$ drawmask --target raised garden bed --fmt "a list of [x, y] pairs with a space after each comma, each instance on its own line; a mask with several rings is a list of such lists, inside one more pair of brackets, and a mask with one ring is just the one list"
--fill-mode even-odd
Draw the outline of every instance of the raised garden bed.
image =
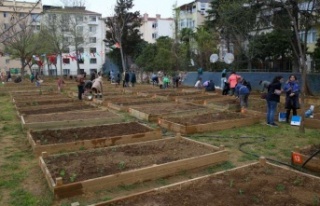
[[58, 99], [65, 98], [67, 97], [61, 94], [52, 94], [50, 95], [46, 94], [48, 95], [25, 95], [21, 96], [17, 95], [13, 97], [13, 102], [24, 102], [28, 100], [29, 101], [38, 101], [47, 100]]
[[40, 108], [27, 109], [27, 107], [24, 109], [19, 110], [19, 115], [32, 115], [45, 114], [52, 113], [67, 112], [79, 110], [83, 110], [94, 109], [94, 107], [90, 105], [84, 104], [78, 104], [74, 103], [76, 104], [64, 104], [64, 106], [59, 106], [59, 103], [58, 105], [54, 107]]
[[57, 99], [41, 100], [32, 100], [17, 102], [15, 102], [15, 105], [18, 107], [35, 106], [38, 105], [55, 104], [58, 104], [74, 102], [74, 100], [66, 97]]
[[206, 104], [211, 101], [213, 100], [217, 100], [226, 99], [226, 97], [219, 95], [214, 94], [212, 95], [204, 94], [198, 95], [193, 95], [189, 97], [188, 96], [184, 97], [176, 97], [176, 101], [179, 102], [189, 102], [199, 104]]
[[177, 97], [178, 98], [187, 97], [192, 97], [196, 95], [200, 96], [204, 94], [203, 93], [197, 92], [192, 92], [188, 93], [182, 92], [171, 92], [173, 93], [163, 94], [155, 94], [154, 97], [159, 98], [166, 100], [171, 100], [175, 101]]
[[148, 106], [152, 104], [154, 105], [155, 104], [163, 103], [166, 101], [164, 100], [163, 100], [155, 98], [151, 98], [143, 99], [145, 98], [140, 98], [140, 100], [138, 99], [125, 101], [121, 101], [108, 103], [108, 107], [115, 110], [120, 111], [128, 111], [129, 109], [129, 107], [134, 106], [143, 105]]
[[56, 113], [36, 115], [31, 115], [21, 116], [22, 126], [31, 129], [35, 129], [39, 130], [44, 129], [55, 129], [71, 127], [76, 127], [93, 126], [101, 124], [115, 123], [122, 122], [126, 119], [114, 113], [109, 111], [99, 110], [93, 110], [89, 111], [87, 110], [85, 111], [70, 112], [60, 113]]
[[204, 104], [215, 109], [223, 110], [227, 110], [235, 112], [240, 112], [240, 103], [238, 99], [236, 99], [233, 97], [234, 98], [222, 99], [206, 100]]
[[57, 155], [46, 156], [44, 153], [40, 160], [40, 165], [48, 182], [50, 188], [56, 197], [62, 198], [94, 191], [110, 188], [124, 184], [126, 185], [144, 181], [151, 180], [173, 175], [179, 172], [194, 169], [227, 161], [228, 155], [227, 151], [210, 145], [186, 139], [181, 137], [169, 138], [141, 143], [117, 146], [107, 148], [84, 151], [73, 153], [68, 153]]
[[319, 205], [320, 193], [320, 178], [305, 174], [269, 163], [255, 163], [227, 171], [205, 176], [166, 186], [139, 193], [92, 205], [90, 206], [135, 206], [150, 205], [165, 206], [165, 205], [202, 206], [250, 205]]
[[308, 128], [316, 129], [320, 129], [320, 113], [315, 113], [313, 116], [313, 118], [305, 118], [305, 126]]
[[105, 125], [96, 126], [90, 127], [74, 128], [59, 130], [29, 131], [27, 135], [28, 140], [32, 147], [35, 154], [40, 155], [43, 151], [51, 154], [59, 152], [74, 151], [82, 149], [96, 148], [137, 142], [153, 140], [162, 138], [161, 130], [154, 130], [147, 126], [140, 124], [136, 122], [131, 122], [129, 123], [124, 123]]
[[320, 153], [319, 153], [313, 157], [307, 162], [306, 161], [314, 154], [319, 150], [320, 150], [320, 144], [318, 145], [311, 145], [307, 147], [302, 148], [296, 147], [294, 151], [293, 150], [291, 158], [292, 164], [300, 166], [304, 165], [304, 169], [305, 168], [318, 173], [319, 175], [320, 173]]
[[149, 121], [157, 121], [159, 117], [166, 116], [172, 114], [188, 113], [194, 111], [204, 110], [208, 109], [206, 107], [192, 104], [171, 103], [165, 103], [163, 104], [158, 104], [155, 106], [147, 106], [149, 107], [141, 106], [133, 106], [129, 108], [129, 113], [133, 116], [139, 119]]
[[228, 129], [239, 127], [248, 126], [259, 122], [259, 118], [254, 117], [250, 117], [240, 114], [242, 113], [222, 112], [218, 112], [214, 113], [209, 113], [196, 115], [192, 115], [179, 117], [171, 117], [167, 118], [159, 119], [158, 124], [162, 127], [172, 131], [181, 133], [182, 134], [190, 134], [197, 133], [210, 132]]

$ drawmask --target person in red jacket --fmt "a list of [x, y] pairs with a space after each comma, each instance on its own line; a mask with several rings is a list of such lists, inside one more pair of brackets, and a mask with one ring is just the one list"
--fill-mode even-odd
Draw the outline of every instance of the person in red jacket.
[[228, 79], [229, 86], [230, 90], [230, 94], [231, 96], [234, 95], [235, 91], [235, 88], [238, 82], [238, 78], [239, 79], [242, 77], [239, 75], [237, 75], [235, 71], [232, 71], [231, 74]]

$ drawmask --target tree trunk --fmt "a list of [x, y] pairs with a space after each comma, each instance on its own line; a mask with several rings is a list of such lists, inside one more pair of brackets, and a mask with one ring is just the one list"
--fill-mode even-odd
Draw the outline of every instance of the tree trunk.
[[62, 58], [62, 53], [59, 54], [60, 58], [60, 76], [63, 77], [63, 73], [62, 64], [63, 59]]
[[301, 117], [301, 124], [299, 128], [299, 131], [302, 133], [306, 132], [305, 131], [305, 127], [304, 123], [305, 119], [304, 113], [305, 109], [305, 94], [307, 82], [306, 73], [307, 68], [306, 63], [304, 57], [301, 61], [302, 77], [301, 94], [301, 104], [300, 108], [302, 112]]
[[120, 52], [121, 56], [122, 66], [123, 71], [121, 72], [126, 71], [125, 59], [124, 56], [122, 46], [120, 43]]

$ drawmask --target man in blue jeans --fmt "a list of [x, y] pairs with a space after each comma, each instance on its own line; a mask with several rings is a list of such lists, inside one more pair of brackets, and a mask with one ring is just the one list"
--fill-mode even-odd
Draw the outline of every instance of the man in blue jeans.
[[281, 76], [276, 76], [271, 83], [268, 88], [268, 93], [266, 98], [267, 102], [267, 125], [276, 127], [279, 125], [275, 124], [274, 119], [277, 107], [277, 105], [280, 101], [280, 96], [282, 91], [281, 89], [281, 85], [283, 81], [283, 77]]

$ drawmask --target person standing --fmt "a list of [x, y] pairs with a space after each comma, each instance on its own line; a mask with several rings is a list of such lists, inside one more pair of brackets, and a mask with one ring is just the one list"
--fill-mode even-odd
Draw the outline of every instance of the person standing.
[[126, 71], [124, 75], [124, 87], [128, 87], [129, 86], [130, 76], [129, 71]]
[[289, 78], [285, 84], [284, 89], [284, 91], [286, 95], [285, 103], [286, 113], [286, 122], [289, 123], [290, 115], [292, 109], [292, 111], [293, 115], [297, 115], [297, 109], [299, 109], [300, 108], [299, 99], [300, 88], [297, 82], [297, 79], [295, 75], [290, 75]]
[[221, 91], [223, 91], [225, 85], [226, 79], [227, 81], [226, 75], [227, 77], [226, 70], [227, 69], [223, 69], [221, 75]]
[[235, 91], [235, 87], [238, 82], [237, 82], [239, 77], [241, 76], [237, 75], [235, 71], [232, 71], [231, 74], [228, 79], [229, 86], [230, 90], [230, 94], [231, 96], [234, 95]]
[[77, 84], [78, 90], [78, 99], [81, 100], [82, 100], [82, 96], [84, 92], [84, 86], [85, 82], [83, 74], [78, 74], [80, 75], [77, 75], [76, 81], [79, 83]]
[[134, 86], [136, 82], [136, 75], [134, 71], [132, 71], [130, 80], [132, 88], [133, 86], [134, 88]]
[[62, 77], [59, 77], [57, 80], [57, 84], [59, 94], [62, 90], [63, 86], [65, 83]]
[[271, 83], [268, 88], [268, 93], [266, 98], [267, 104], [267, 118], [266, 116], [267, 121], [267, 125], [276, 127], [278, 126], [274, 121], [275, 114], [277, 107], [277, 105], [280, 101], [280, 96], [282, 91], [281, 89], [281, 85], [283, 81], [283, 77], [281, 76], [276, 76]]
[[30, 78], [31, 83], [33, 83], [35, 78], [33, 71], [32, 73], [31, 71]]

